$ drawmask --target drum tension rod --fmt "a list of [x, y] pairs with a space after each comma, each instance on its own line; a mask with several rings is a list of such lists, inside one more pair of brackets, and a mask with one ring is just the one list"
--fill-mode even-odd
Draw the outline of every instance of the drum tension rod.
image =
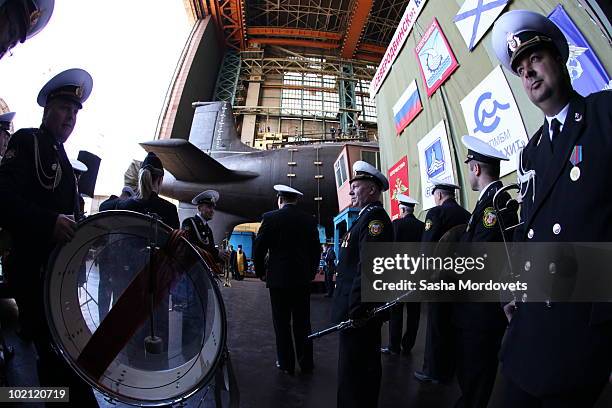
[[152, 266], [153, 259], [155, 251], [159, 250], [158, 241], [158, 224], [159, 216], [156, 214], [147, 214], [150, 216], [151, 226], [150, 228], [153, 233], [152, 240], [151, 238], [147, 247], [149, 254], [148, 270], [149, 274], [149, 281], [150, 331], [150, 336], [147, 336], [144, 340], [145, 351], [152, 354], [160, 354], [163, 350], [163, 341], [161, 337], [156, 336], [155, 327], [154, 300], [157, 289], [157, 278], [154, 276], [155, 270]]

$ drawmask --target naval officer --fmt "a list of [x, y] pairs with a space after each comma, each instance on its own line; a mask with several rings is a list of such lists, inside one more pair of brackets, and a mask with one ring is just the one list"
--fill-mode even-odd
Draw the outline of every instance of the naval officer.
[[37, 100], [38, 104], [44, 108], [42, 123], [39, 129], [21, 129], [12, 136], [0, 166], [0, 227], [5, 228], [12, 234], [13, 240], [12, 252], [6, 264], [8, 274], [14, 289], [19, 312], [22, 333], [33, 340], [38, 354], [38, 373], [40, 386], [70, 386], [70, 401], [76, 406], [96, 406], [96, 400], [91, 390], [56, 352], [53, 346], [43, 306], [43, 284], [45, 280], [45, 267], [52, 249], [56, 244], [66, 242], [72, 239], [75, 227], [74, 216], [78, 212], [77, 189], [75, 176], [63, 146], [74, 129], [78, 112], [91, 93], [93, 81], [89, 73], [81, 69], [70, 69], [60, 73], [47, 82], [40, 91]]
[[377, 305], [361, 301], [361, 257], [368, 242], [393, 242], [393, 229], [390, 219], [381, 202], [381, 193], [389, 189], [388, 179], [377, 169], [365, 161], [356, 161], [353, 167], [354, 176], [350, 181], [351, 206], [361, 209], [358, 217], [353, 223], [342, 239], [338, 256], [337, 275], [337, 284], [334, 294], [332, 313], [332, 320], [336, 323], [352, 318], [362, 322], [358, 327], [353, 327], [340, 332], [339, 339], [338, 381], [337, 407], [342, 408], [377, 408], [382, 368], [380, 356], [382, 318], [377, 316], [366, 321], [367, 313]]
[[[420, 302], [402, 302], [392, 308], [390, 316], [389, 327], [389, 343], [388, 347], [381, 349], [382, 353], [400, 354], [409, 355], [415, 343], [420, 319]], [[419, 203], [416, 199], [404, 194], [398, 194], [397, 199], [399, 202], [400, 218], [393, 220], [394, 242], [420, 242], [424, 229], [424, 223], [416, 218], [414, 214], [415, 205]], [[406, 311], [406, 331], [402, 336], [404, 308]]]
[[[486, 408], [492, 392], [497, 372], [498, 362], [497, 356], [507, 323], [500, 302], [458, 302], [452, 304], [452, 319], [455, 335], [456, 374], [462, 394], [454, 407]], [[508, 160], [505, 155], [482, 140], [472, 136], [463, 136], [462, 141], [467, 150], [466, 162], [468, 173], [468, 179], [471, 189], [479, 192], [478, 200], [470, 218], [466, 229], [461, 238], [461, 242], [502, 242], [511, 238], [511, 230], [506, 228], [517, 226], [518, 220], [516, 212], [507, 211], [500, 215], [495, 208], [493, 200], [495, 195], [504, 186], [500, 179], [500, 162]], [[503, 192], [497, 198], [498, 202], [506, 204], [510, 197], [508, 193]]]
[[[274, 189], [277, 193], [278, 210], [265, 213], [254, 243], [254, 259], [256, 275], [261, 278], [265, 275], [266, 285], [269, 291], [277, 349], [277, 368], [289, 374], [294, 374], [296, 357], [302, 373], [311, 373], [314, 367], [312, 340], [306, 339], [311, 330], [310, 311], [310, 285], [318, 269], [320, 254], [320, 247], [316, 220], [313, 216], [298, 209], [297, 202], [303, 193], [289, 186], [275, 184]], [[267, 265], [264, 260], [268, 253]], [[295, 339], [295, 349], [292, 343]]]
[[[416, 379], [422, 382], [440, 383], [449, 380], [453, 375], [455, 363], [453, 333], [451, 322], [451, 308], [449, 304], [440, 302], [428, 302], [428, 309], [426, 342], [423, 367], [422, 371], [415, 371], [414, 375]], [[430, 209], [427, 214], [422, 239], [423, 243], [437, 243], [451, 229], [468, 222], [470, 213], [458, 204], [455, 197], [455, 191], [461, 188], [457, 185], [434, 178], [430, 180], [433, 185], [432, 193], [436, 206]]]
[[198, 210], [197, 215], [185, 219], [182, 224], [182, 229], [187, 232], [187, 239], [193, 244], [204, 249], [219, 263], [228, 259], [230, 254], [223, 250], [216, 248], [212, 230], [208, 224], [213, 218], [217, 203], [221, 195], [215, 190], [206, 190], [196, 195], [192, 200], [192, 204], [196, 205]]
[[[569, 53], [567, 41], [560, 29], [548, 18], [532, 11], [514, 10], [501, 16], [493, 28], [493, 46], [500, 63], [511, 73], [518, 76], [529, 99], [542, 112], [543, 124], [520, 154], [518, 173], [522, 191], [521, 219], [523, 223], [515, 238], [527, 242], [612, 242], [612, 201], [610, 197], [612, 186], [612, 98], [610, 91], [596, 92], [584, 98], [573, 90], [566, 66]], [[612, 305], [608, 303], [565, 303], [550, 301], [546, 302], [517, 302], [516, 308], [507, 307], [509, 313], [514, 311], [501, 353], [502, 371], [507, 381], [505, 402], [507, 407], [526, 406], [589, 407], [594, 405], [612, 371]], [[557, 269], [556, 258], [538, 263], [531, 259], [521, 262], [521, 269], [532, 276], [544, 276]]]
[[23, 43], [27, 39], [35, 35], [43, 29], [47, 24], [52, 14], [54, 6], [54, 0], [0, 0], [0, 59], [8, 52], [19, 43]]

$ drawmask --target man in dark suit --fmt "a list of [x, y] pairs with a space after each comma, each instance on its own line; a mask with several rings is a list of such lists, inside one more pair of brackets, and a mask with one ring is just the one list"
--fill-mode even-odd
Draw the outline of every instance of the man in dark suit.
[[[498, 59], [507, 70], [519, 77], [530, 100], [545, 116], [544, 123], [521, 153], [518, 171], [523, 200], [521, 210], [522, 225], [515, 235], [515, 240], [527, 242], [612, 242], [612, 202], [609, 195], [612, 190], [612, 95], [609, 91], [597, 92], [583, 98], [573, 90], [566, 66], [569, 52], [566, 38], [554, 23], [540, 14], [524, 10], [514, 10], [501, 16], [493, 29], [493, 45]], [[590, 407], [594, 405], [612, 371], [612, 305], [608, 303], [561, 303], [553, 300], [543, 302], [527, 302], [505, 307], [511, 322], [501, 351], [502, 371], [507, 380], [505, 406]], [[551, 258], [543, 260], [522, 259], [521, 268], [529, 276], [547, 276], [559, 260]]]
[[[380, 350], [386, 354], [399, 354], [401, 344], [401, 353], [405, 355], [409, 354], [413, 347], [416, 339], [420, 318], [420, 302], [407, 302], [396, 305], [391, 311], [389, 326], [389, 346]], [[418, 201], [404, 194], [398, 194], [397, 199], [399, 202], [400, 218], [393, 220], [394, 242], [420, 242], [424, 229], [424, 223], [414, 216], [414, 209]], [[402, 337], [404, 308], [406, 309], [406, 331]]]
[[[422, 371], [414, 371], [415, 378], [420, 381], [438, 383], [448, 381], [453, 375], [455, 363], [453, 333], [451, 322], [451, 305], [443, 302], [429, 302], [428, 307], [426, 344]], [[431, 243], [439, 242], [443, 235], [452, 228], [467, 223], [471, 214], [458, 204], [455, 198], [455, 190], [459, 189], [459, 186], [436, 179], [430, 179], [434, 186], [432, 192], [436, 205], [427, 212], [422, 242]]]
[[[313, 350], [312, 341], [306, 338], [311, 332], [310, 313], [310, 283], [314, 278], [319, 264], [320, 250], [316, 220], [312, 216], [297, 209], [297, 201], [303, 194], [297, 190], [285, 185], [274, 185], [278, 198], [278, 210], [265, 213], [254, 243], [254, 254], [255, 270], [257, 277], [266, 279], [266, 285], [269, 289], [277, 349], [277, 368], [289, 374], [294, 374], [296, 356], [302, 373], [313, 372]], [[295, 353], [291, 334], [292, 330], [295, 341]], [[265, 261], [266, 253], [269, 258], [266, 266]]]
[[350, 189], [351, 205], [362, 210], [342, 239], [338, 257], [337, 280], [332, 311], [332, 320], [336, 323], [353, 318], [358, 324], [339, 333], [338, 387], [337, 404], [338, 408], [375, 408], [378, 404], [382, 366], [380, 356], [382, 318], [377, 316], [366, 320], [368, 314], [377, 304], [361, 302], [361, 257], [368, 242], [392, 242], [393, 238], [392, 224], [381, 202], [381, 193], [389, 188], [388, 180], [377, 168], [363, 161], [356, 161], [353, 167], [354, 176], [350, 181]]
[[[504, 332], [507, 324], [502, 307], [498, 302], [458, 302], [452, 304], [452, 321], [455, 331], [455, 340], [458, 381], [462, 394], [454, 407], [479, 408], [486, 408], [495, 382], [498, 364], [498, 354]], [[468, 150], [465, 162], [468, 166], [468, 180], [473, 191], [480, 191], [479, 197], [466, 229], [461, 238], [461, 242], [501, 242], [510, 240], [511, 236], [510, 228], [516, 226], [518, 219], [516, 212], [508, 211], [500, 214], [494, 209], [493, 197], [504, 186], [499, 179], [500, 171], [500, 161], [508, 160], [502, 153], [485, 142], [473, 136], [465, 136], [461, 139]], [[511, 196], [503, 191], [498, 198], [499, 203], [507, 203]]]
[[64, 144], [70, 136], [76, 124], [78, 112], [91, 93], [93, 81], [89, 73], [80, 69], [71, 69], [54, 76], [40, 91], [37, 100], [38, 104], [44, 108], [42, 123], [39, 129], [21, 129], [12, 136], [0, 166], [0, 227], [12, 233], [13, 245], [6, 264], [7, 272], [14, 290], [18, 307], [21, 328], [25, 336], [31, 336], [38, 354], [38, 373], [40, 386], [70, 386], [70, 400], [79, 406], [96, 406], [96, 401], [91, 388], [71, 369], [66, 361], [56, 352], [45, 314], [43, 302], [43, 287], [49, 255], [56, 244], [70, 241], [74, 237], [75, 224], [74, 215], [78, 213], [77, 185], [73, 170], [64, 148]]

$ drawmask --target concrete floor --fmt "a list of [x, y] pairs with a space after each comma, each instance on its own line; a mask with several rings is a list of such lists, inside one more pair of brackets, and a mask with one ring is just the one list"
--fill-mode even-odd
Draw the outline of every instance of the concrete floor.
[[[275, 368], [276, 352], [271, 316], [269, 297], [263, 283], [255, 281], [236, 282], [233, 287], [224, 289], [229, 323], [229, 344], [241, 391], [241, 407], [248, 408], [273, 407], [283, 408], [312, 407], [334, 407], [336, 400], [337, 359], [338, 341], [337, 335], [333, 334], [315, 340], [314, 349], [315, 372], [307, 376], [298, 374], [294, 377], [287, 376]], [[380, 408], [394, 408], [407, 406], [428, 408], [451, 406], [458, 395], [457, 385], [442, 386], [422, 385], [412, 377], [413, 370], [421, 368], [424, 344], [424, 332], [423, 328], [411, 357], [404, 357], [383, 355], [383, 382], [381, 390]], [[313, 331], [328, 327], [332, 300], [316, 293], [311, 298], [311, 318]], [[387, 325], [383, 329], [383, 345], [386, 345]], [[251, 316], [251, 319], [244, 319], [245, 315]]]
[[[249, 279], [241, 282], [234, 281], [232, 288], [222, 288], [228, 317], [228, 344], [239, 387], [242, 408], [294, 408], [335, 407], [336, 397], [337, 335], [333, 334], [316, 340], [314, 348], [315, 369], [312, 375], [288, 376], [275, 368], [276, 353], [268, 293], [263, 282]], [[382, 355], [383, 375], [379, 408], [417, 407], [424, 408], [452, 407], [459, 393], [456, 383], [445, 385], [429, 385], [417, 383], [412, 374], [413, 370], [421, 368], [424, 348], [425, 325], [426, 319], [422, 316], [418, 339], [411, 356], [407, 357]], [[7, 343], [15, 347], [16, 355], [7, 363], [9, 385], [37, 385], [37, 379], [32, 347], [19, 339], [15, 334], [16, 318], [16, 308], [12, 300], [0, 300], [0, 318]], [[319, 330], [328, 326], [331, 299], [315, 293], [311, 300], [312, 322], [313, 330]], [[612, 386], [608, 386], [595, 408], [612, 407]], [[491, 408], [500, 407], [501, 384], [498, 380], [490, 405]], [[99, 395], [100, 406], [107, 407], [118, 406], [108, 403]], [[189, 402], [188, 406], [210, 406], [197, 400]], [[383, 345], [385, 345], [388, 330], [386, 324], [383, 328]], [[41, 403], [24, 405], [28, 407], [40, 407]]]

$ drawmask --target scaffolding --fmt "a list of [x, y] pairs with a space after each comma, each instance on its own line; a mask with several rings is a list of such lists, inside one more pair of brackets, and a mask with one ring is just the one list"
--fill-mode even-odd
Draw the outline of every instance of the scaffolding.
[[[285, 57], [264, 57], [263, 49], [253, 51], [243, 51], [240, 53], [242, 62], [241, 72], [241, 76], [246, 77], [253, 75], [266, 75], [271, 74], [282, 75], [286, 72], [294, 72], [333, 75], [339, 79], [354, 80], [356, 79], [371, 80], [376, 72], [376, 67], [374, 64], [362, 61], [348, 60], [325, 55], [292, 53], [293, 55]], [[351, 65], [351, 73], [347, 74], [342, 67], [347, 64]]]
[[355, 89], [355, 77], [353, 73], [353, 65], [350, 63], [342, 63], [341, 68], [342, 74], [339, 80], [340, 124], [345, 133], [356, 132], [359, 127], [358, 118], [360, 111], [357, 107]]
[[235, 103], [236, 93], [239, 81], [241, 66], [241, 54], [233, 50], [228, 50], [225, 55], [218, 75], [215, 87], [214, 96], [214, 101], [225, 101], [231, 103], [232, 107]]
[[277, 45], [321, 49], [328, 50], [331, 54], [365, 60], [377, 63], [381, 60], [407, 5], [410, 0], [300, 0], [282, 1], [260, 0], [184, 0], [191, 18], [195, 20], [210, 16], [214, 21], [228, 48], [245, 51], [255, 44]]

